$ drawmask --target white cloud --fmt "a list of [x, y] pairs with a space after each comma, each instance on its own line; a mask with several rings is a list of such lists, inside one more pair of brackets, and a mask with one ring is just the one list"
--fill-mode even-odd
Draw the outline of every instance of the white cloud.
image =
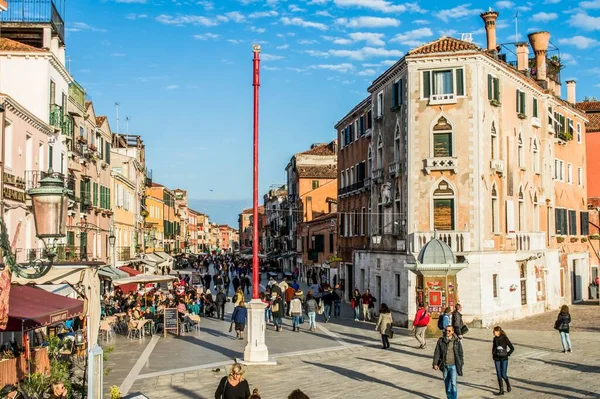
[[430, 28], [426, 27], [427, 28], [420, 28], [396, 35], [395, 37], [390, 40], [390, 42], [399, 43], [410, 46], [414, 46], [423, 43], [418, 39], [422, 39], [428, 37], [433, 36], [433, 32]]
[[415, 24], [421, 25], [425, 25], [430, 24], [430, 21], [421, 19], [416, 20], [412, 21]]
[[578, 12], [570, 17], [568, 21], [569, 25], [578, 28], [591, 31], [596, 30], [600, 30], [600, 17], [595, 17], [591, 16], [584, 12]]
[[346, 80], [342, 81], [342, 84], [347, 85], [355, 83], [355, 80]]
[[315, 65], [308, 67], [311, 69], [317, 69], [334, 71], [338, 72], [345, 73], [354, 68], [352, 64], [348, 63], [344, 63], [340, 64], [323, 64]]
[[126, 18], [130, 20], [143, 19], [148, 18], [148, 15], [146, 14], [139, 14], [131, 13], [126, 15]]
[[385, 46], [385, 42], [382, 40], [385, 34], [378, 33], [356, 32], [349, 34], [349, 37], [355, 41], [365, 41], [368, 45], [377, 46]]
[[374, 69], [366, 69], [357, 73], [359, 74], [357, 75], [362, 76], [371, 76], [376, 74], [376, 70]]
[[[515, 7], [515, 10], [523, 12], [525, 12], [529, 11], [533, 8], [530, 6], [519, 6]], [[532, 3], [527, 3], [530, 4]]]
[[277, 55], [267, 54], [261, 54], [261, 56], [260, 56], [263, 61], [275, 61], [283, 59], [285, 57]]
[[394, 13], [410, 11], [413, 12], [425, 12], [415, 3], [410, 3], [395, 5], [390, 1], [384, 0], [334, 0], [334, 3], [339, 7], [350, 7], [363, 8], [386, 13]]
[[164, 89], [169, 90], [174, 90], [179, 88], [179, 85], [171, 84], [172, 85], [165, 86]]
[[356, 60], [363, 60], [368, 58], [383, 57], [400, 57], [404, 54], [398, 50], [390, 50], [383, 48], [363, 47], [362, 49], [356, 50], [330, 50], [327, 52], [333, 56], [344, 57]]
[[455, 37], [456, 37], [457, 33], [457, 30], [453, 29], [448, 29], [446, 30], [440, 30], [439, 32], [440, 36]]
[[261, 34], [267, 31], [266, 30], [265, 28], [257, 28], [254, 26], [250, 26], [249, 29], [250, 31]]
[[600, 9], [600, 0], [593, 0], [589, 1], [584, 1], [580, 3], [579, 2], [579, 6], [585, 9]]
[[207, 26], [214, 26], [218, 25], [218, 20], [208, 18], [204, 16], [190, 15], [181, 15], [175, 16], [164, 14], [162, 14], [156, 17], [156, 21], [162, 24], [171, 25], [183, 25], [187, 24]]
[[384, 60], [383, 62], [382, 60], [380, 64], [384, 66], [389, 66], [393, 65], [399, 61], [396, 60]]
[[306, 9], [301, 8], [296, 5], [292, 4], [288, 7], [291, 13], [292, 12], [306, 12]]
[[358, 17], [349, 19], [345, 18], [339, 18], [335, 20], [336, 24], [345, 26], [351, 28], [375, 28], [392, 27], [396, 27], [400, 25], [400, 21], [396, 19], [392, 18], [370, 17]]
[[311, 56], [316, 57], [327, 58], [331, 55], [327, 52], [320, 51], [314, 50], [306, 50], [303, 52]]
[[556, 4], [560, 3], [561, 0], [544, 0], [544, 4]]
[[569, 38], [559, 39], [558, 41], [560, 44], [576, 46], [579, 49], [586, 49], [598, 45], [599, 42], [595, 39], [578, 35]]
[[239, 12], [237, 11], [235, 11], [226, 13], [226, 14], [227, 17], [235, 22], [239, 23], [244, 21], [245, 20], [245, 16]]
[[576, 59], [569, 53], [561, 53], [560, 59], [561, 57], [561, 62], [566, 65], [577, 65], [578, 63]]
[[136, 3], [137, 4], [146, 4], [147, 0], [115, 0], [116, 3], [132, 4]]
[[281, 50], [285, 50], [289, 48], [290, 47], [289, 44], [283, 44], [285, 45], [277, 46], [276, 49]]
[[207, 33], [203, 34], [197, 34], [193, 36], [194, 38], [194, 39], [206, 41], [207, 40], [214, 40], [219, 38], [219, 35], [217, 34], [210, 33]]
[[514, 8], [515, 4], [511, 1], [497, 1], [496, 3], [496, 7], [499, 9], [507, 9]]
[[254, 12], [248, 15], [248, 17], [253, 19], [256, 18], [271, 17], [275, 17], [279, 15], [279, 13], [278, 12], [274, 10], [269, 10], [271, 11], [266, 11]]
[[552, 13], [541, 12], [534, 14], [530, 19], [531, 21], [538, 22], [549, 22], [558, 18], [558, 16], [556, 13]]
[[299, 26], [305, 28], [312, 28], [325, 31], [329, 28], [324, 24], [315, 22], [307, 21], [303, 19], [297, 17], [293, 18], [284, 17], [280, 19], [284, 25], [288, 25]]
[[261, 67], [265, 70], [272, 71], [276, 71], [281, 69], [278, 67], [273, 67], [266, 65]]
[[320, 36], [325, 40], [330, 41], [334, 43], [334, 44], [343, 45], [348, 45], [353, 43], [353, 41], [349, 39], [345, 38], [336, 37], [328, 36]]
[[202, 5], [206, 11], [209, 11], [214, 9], [214, 3], [211, 1], [206, 0], [202, 0], [197, 2], [198, 5]]
[[115, 52], [110, 54], [108, 54], [112, 57], [125, 57], [126, 55], [125, 53]]
[[332, 17], [334, 17], [328, 11], [318, 10], [320, 11], [316, 11], [315, 15], [319, 16]]
[[330, 0], [312, 0], [307, 4], [312, 5], [321, 5], [325, 4]]
[[240, 44], [242, 41], [241, 40], [231, 39], [227, 39], [226, 41], [233, 44]]
[[303, 39], [298, 41], [298, 44], [305, 45], [317, 44], [318, 42], [318, 41], [310, 39]]
[[440, 19], [445, 22], [453, 21], [480, 14], [484, 10], [480, 9], [471, 9], [471, 3], [457, 6], [451, 9], [447, 9], [439, 11], [436, 16]]
[[82, 22], [72, 22], [66, 30], [70, 32], [88, 31], [97, 32], [107, 32], [106, 29], [97, 28], [86, 23]]

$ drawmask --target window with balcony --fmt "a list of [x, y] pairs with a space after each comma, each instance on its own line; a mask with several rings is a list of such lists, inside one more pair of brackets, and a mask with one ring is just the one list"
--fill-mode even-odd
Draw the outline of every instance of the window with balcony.
[[436, 189], [433, 193], [432, 203], [433, 211], [433, 219], [432, 224], [434, 230], [454, 230], [455, 222], [455, 213], [454, 209], [455, 193], [446, 180], [442, 180], [438, 185]]
[[491, 136], [491, 159], [494, 159], [492, 160], [498, 159], [499, 154], [498, 153], [498, 137], [497, 132], [495, 126], [495, 122], [492, 122], [491, 131], [490, 138]]
[[534, 138], [532, 146], [533, 158], [533, 169], [534, 173], [538, 173], [539, 175], [540, 169], [540, 157], [537, 138]]
[[455, 102], [457, 96], [464, 96], [465, 91], [464, 84], [464, 72], [462, 68], [458, 68], [454, 69], [425, 71], [422, 72], [422, 99], [430, 99], [430, 103], [450, 103]]
[[526, 114], [526, 97], [524, 92], [520, 90], [516, 90], [516, 111], [520, 118], [525, 118]]
[[497, 189], [495, 182], [492, 186], [491, 195], [491, 209], [492, 223], [491, 225], [493, 233], [499, 233], [500, 231], [499, 221], [500, 219], [499, 207]]
[[400, 178], [395, 180], [394, 200], [394, 204], [393, 227], [393, 234], [399, 236], [401, 232], [401, 226], [400, 224], [402, 219], [402, 203]]
[[494, 105], [499, 105], [500, 103], [500, 95], [499, 78], [492, 76], [494, 75], [488, 74], [488, 100]]
[[392, 109], [394, 110], [399, 108], [402, 103], [403, 98], [402, 91], [403, 86], [402, 83], [402, 79], [398, 80], [392, 84]]
[[433, 157], [437, 158], [442, 157], [452, 157], [453, 155], [452, 130], [452, 126], [448, 122], [446, 118], [442, 116], [437, 123], [433, 128], [432, 135], [432, 153]]
[[520, 168], [524, 168], [525, 164], [524, 155], [524, 146], [523, 142], [522, 135], [520, 132], [517, 139], [518, 153], [517, 152], [518, 157], [518, 165]]
[[377, 94], [377, 114], [376, 114], [378, 118], [383, 116], [384, 96], [384, 92], [382, 91]]

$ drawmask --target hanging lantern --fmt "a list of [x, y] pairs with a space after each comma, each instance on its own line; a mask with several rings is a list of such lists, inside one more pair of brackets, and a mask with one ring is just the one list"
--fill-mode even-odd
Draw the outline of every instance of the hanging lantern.
[[28, 194], [32, 200], [34, 219], [37, 235], [40, 239], [53, 238], [61, 238], [65, 236], [66, 221], [68, 202], [67, 196], [70, 190], [65, 189], [63, 180], [53, 176], [53, 170], [49, 169], [47, 176], [40, 180], [40, 187], [29, 189]]
[[80, 329], [78, 329], [75, 333], [75, 346], [80, 347], [84, 345], [85, 341], [85, 339], [83, 331]]

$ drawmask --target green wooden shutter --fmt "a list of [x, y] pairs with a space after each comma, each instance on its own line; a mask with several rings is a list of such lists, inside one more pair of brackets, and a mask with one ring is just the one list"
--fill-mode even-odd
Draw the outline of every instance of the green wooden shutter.
[[534, 97], [533, 100], [533, 105], [532, 116], [534, 117], [538, 117], [538, 102], [537, 98]]
[[98, 205], [98, 183], [94, 182], [93, 185], [93, 203], [94, 207], [97, 207]]
[[429, 98], [431, 90], [430, 89], [430, 78], [431, 72], [429, 71], [424, 71], [422, 75], [423, 75], [423, 98]]
[[585, 236], [589, 235], [589, 216], [588, 212], [581, 212], [580, 215], [580, 229], [581, 235]]
[[495, 98], [495, 94], [493, 86], [493, 80], [494, 80], [491, 74], [488, 74], [488, 100], [491, 100]]
[[494, 88], [493, 98], [498, 101], [500, 101], [499, 82], [499, 78], [494, 78], [494, 82], [493, 80], [494, 86], [493, 84]]
[[520, 98], [520, 93], [517, 89], [516, 94], [516, 112], [519, 113], [520, 113], [520, 104], [521, 96]]
[[524, 92], [520, 92], [521, 99], [520, 102], [520, 106], [521, 108], [520, 113], [524, 114], [525, 116], [526, 112], [526, 96]]
[[110, 150], [111, 146], [109, 142], [105, 142], [105, 162], [109, 164], [110, 164]]
[[456, 84], [457, 96], [463, 96], [465, 91], [464, 88], [464, 72], [462, 68], [458, 68], [460, 69], [456, 69]]

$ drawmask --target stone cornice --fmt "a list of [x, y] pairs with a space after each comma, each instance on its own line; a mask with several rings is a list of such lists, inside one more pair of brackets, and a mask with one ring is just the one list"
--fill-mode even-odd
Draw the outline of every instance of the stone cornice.
[[43, 121], [29, 111], [19, 103], [11, 97], [7, 95], [1, 94], [0, 98], [7, 108], [24, 121], [38, 130], [47, 135], [50, 135], [54, 133], [54, 128]]
[[367, 89], [370, 94], [377, 91], [384, 86], [398, 74], [403, 72], [407, 68], [406, 57], [405, 56], [393, 65], [375, 80], [369, 88]]

